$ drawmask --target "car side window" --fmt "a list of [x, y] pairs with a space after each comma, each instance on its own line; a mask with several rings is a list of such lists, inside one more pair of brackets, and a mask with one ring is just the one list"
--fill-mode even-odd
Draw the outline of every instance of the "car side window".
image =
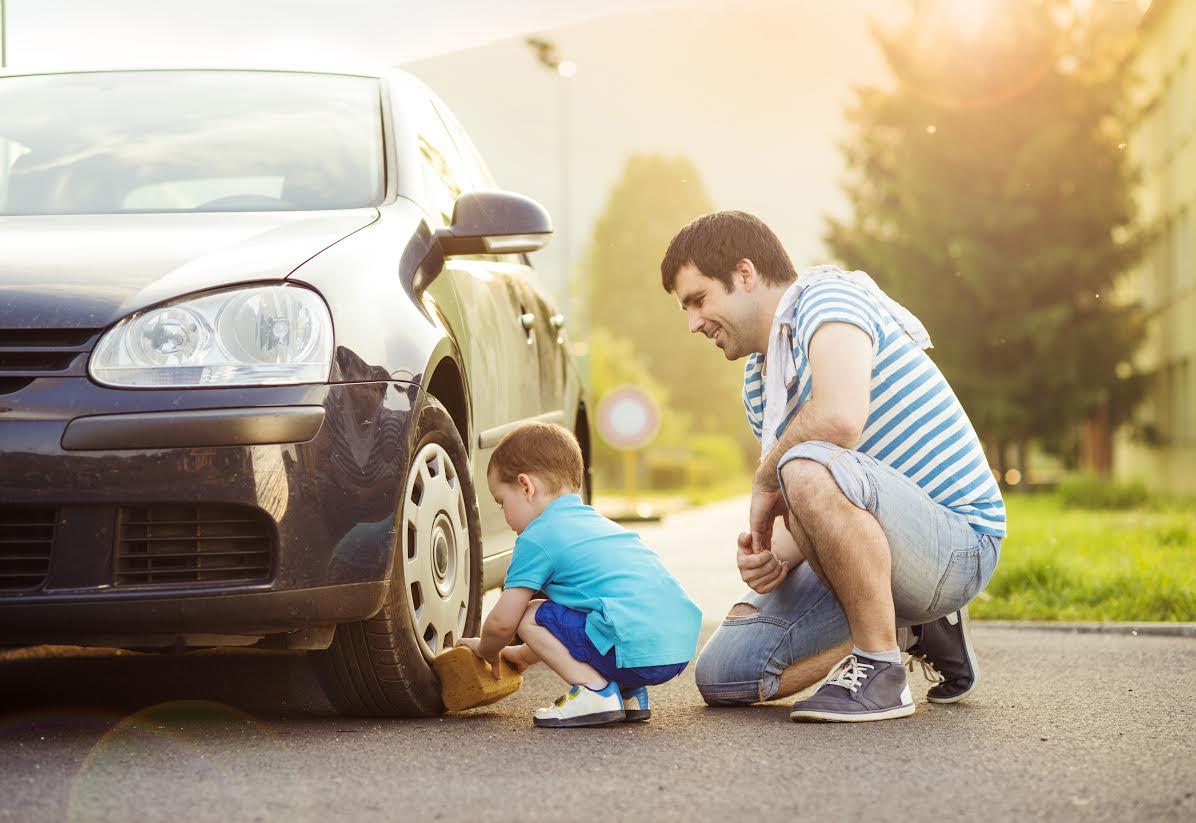
[[491, 189], [498, 188], [493, 177], [473, 142], [452, 113], [442, 102], [435, 101], [434, 105], [447, 129], [452, 137], [463, 159], [471, 180], [472, 187], [476, 189]]
[[9, 183], [12, 168], [21, 157], [30, 152], [30, 148], [6, 136], [0, 136], [0, 211], [4, 210], [7, 206]]
[[[493, 190], [499, 187], [472, 140], [453, 114], [442, 101], [434, 100], [433, 104], [454, 141], [464, 162], [473, 189], [484, 190]], [[529, 263], [525, 255], [518, 254], [491, 255], [494, 261], [527, 267]]]
[[469, 171], [441, 117], [429, 99], [423, 98], [417, 103], [415, 113], [424, 189], [428, 207], [441, 218], [443, 224], [448, 225], [451, 221], [455, 201], [463, 192], [472, 188]]

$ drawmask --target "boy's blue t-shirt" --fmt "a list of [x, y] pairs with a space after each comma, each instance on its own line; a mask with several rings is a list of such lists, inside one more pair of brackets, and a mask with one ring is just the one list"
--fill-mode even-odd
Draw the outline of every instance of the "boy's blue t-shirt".
[[678, 582], [665, 568], [657, 555], [637, 537], [584, 504], [577, 493], [558, 496], [518, 537], [503, 588], [523, 587], [543, 591], [554, 602], [587, 613], [586, 634], [602, 655], [614, 647], [619, 668], [675, 664], [691, 661], [696, 651], [702, 614]]

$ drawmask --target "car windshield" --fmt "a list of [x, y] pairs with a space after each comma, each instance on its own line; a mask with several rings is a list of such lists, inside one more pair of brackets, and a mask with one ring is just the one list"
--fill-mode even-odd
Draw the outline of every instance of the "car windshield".
[[39, 215], [342, 209], [378, 205], [384, 186], [380, 97], [377, 79], [347, 76], [272, 72], [202, 71], [114, 72], [0, 77], [0, 215]]

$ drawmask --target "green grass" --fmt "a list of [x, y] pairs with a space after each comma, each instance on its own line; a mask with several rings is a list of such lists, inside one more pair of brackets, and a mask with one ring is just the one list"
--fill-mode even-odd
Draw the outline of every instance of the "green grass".
[[1075, 508], [1064, 504], [1065, 497], [1054, 495], [1007, 495], [1010, 535], [1003, 545], [1000, 563], [987, 589], [969, 606], [973, 618], [1025, 620], [1166, 621], [1196, 621], [1196, 506], [1179, 502], [1146, 501], [1141, 507], [1120, 510]]

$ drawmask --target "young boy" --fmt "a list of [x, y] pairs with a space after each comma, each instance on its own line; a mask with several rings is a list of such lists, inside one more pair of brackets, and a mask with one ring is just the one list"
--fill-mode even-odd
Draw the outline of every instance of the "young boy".
[[[487, 483], [509, 526], [518, 534], [502, 595], [485, 622], [480, 637], [459, 640], [496, 669], [500, 656], [521, 671], [541, 660], [573, 687], [552, 705], [536, 711], [533, 723], [545, 727], [595, 726], [650, 717], [646, 688], [677, 677], [695, 654], [702, 613], [654, 553], [637, 537], [583, 503], [578, 493], [583, 481], [583, 459], [578, 443], [568, 430], [552, 424], [526, 423], [509, 432], [496, 447], [488, 466]], [[507, 646], [518, 631], [524, 645]], [[549, 599], [531, 599], [542, 590]]]

